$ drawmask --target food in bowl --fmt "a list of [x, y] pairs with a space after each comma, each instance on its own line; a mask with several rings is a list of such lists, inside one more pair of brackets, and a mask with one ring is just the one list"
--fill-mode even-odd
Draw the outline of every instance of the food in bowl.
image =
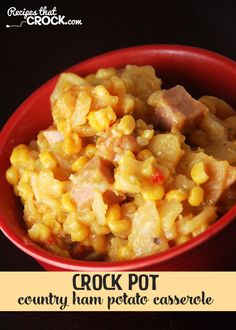
[[161, 89], [161, 80], [156, 76], [154, 67], [129, 65], [122, 69], [104, 68], [83, 78], [71, 73], [62, 73], [51, 96], [53, 124], [47, 129], [39, 132], [37, 140], [32, 140], [28, 146], [21, 144], [14, 148], [10, 158], [11, 166], [6, 173], [7, 181], [14, 186], [14, 191], [21, 199], [24, 206], [24, 219], [30, 238], [55, 254], [76, 259], [121, 261], [149, 255], [160, 252], [187, 241], [203, 232], [221, 215], [231, 208], [236, 202], [236, 115], [233, 108], [224, 101], [213, 96], [203, 96], [198, 100], [194, 99], [183, 86], [178, 85], [168, 89]]

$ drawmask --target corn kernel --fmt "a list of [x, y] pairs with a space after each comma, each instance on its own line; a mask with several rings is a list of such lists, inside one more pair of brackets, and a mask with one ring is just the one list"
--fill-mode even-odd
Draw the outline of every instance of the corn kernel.
[[207, 222], [202, 224], [200, 226], [192, 232], [192, 236], [195, 237], [202, 233], [203, 232], [208, 228], [209, 224]]
[[208, 181], [209, 177], [206, 172], [205, 169], [204, 163], [203, 161], [199, 161], [192, 166], [191, 171], [191, 176], [194, 182], [199, 185], [204, 183]]
[[116, 76], [112, 76], [110, 80], [104, 82], [106, 87], [112, 95], [116, 95], [119, 96], [121, 102], [121, 97], [124, 97], [122, 96], [127, 95], [126, 92], [126, 88], [124, 83], [121, 79]]
[[147, 149], [144, 149], [142, 150], [138, 153], [136, 157], [138, 159], [136, 160], [141, 160], [141, 161], [145, 160], [150, 157], [154, 155]]
[[63, 194], [61, 199], [62, 207], [64, 210], [64, 211], [68, 212], [72, 212], [76, 211], [76, 207], [75, 204], [71, 198], [69, 192]]
[[81, 223], [85, 224], [86, 225], [91, 226], [94, 222], [95, 224], [95, 216], [92, 210], [86, 209], [81, 212], [80, 210], [76, 210], [78, 211], [78, 215], [77, 215]]
[[147, 138], [140, 136], [137, 137], [137, 142], [140, 146], [144, 146], [148, 145], [149, 141]]
[[106, 235], [110, 233], [110, 230], [108, 226], [106, 225], [100, 225], [99, 223], [95, 222], [93, 222], [91, 226], [91, 228], [92, 232], [96, 234], [97, 235]]
[[169, 201], [171, 200], [184, 201], [188, 196], [186, 192], [180, 189], [173, 189], [171, 190], [166, 194], [165, 199], [167, 199]]
[[46, 241], [51, 237], [51, 233], [48, 227], [45, 225], [41, 223], [35, 223], [28, 231], [29, 236], [33, 241], [41, 243]]
[[113, 204], [109, 206], [107, 211], [106, 214], [107, 221], [116, 221], [120, 219], [121, 217], [121, 212], [120, 205], [118, 204]]
[[154, 156], [150, 157], [144, 161], [143, 162], [142, 171], [141, 169], [142, 175], [143, 175], [147, 177], [151, 177], [154, 174], [155, 170], [156, 161], [154, 157], [152, 157]]
[[80, 226], [79, 230], [73, 231], [71, 233], [71, 240], [74, 242], [82, 242], [86, 240], [88, 238], [89, 234], [89, 230], [87, 226], [81, 225], [83, 226]]
[[84, 155], [88, 158], [90, 159], [94, 157], [96, 152], [96, 148], [95, 144], [89, 144], [85, 147], [84, 151]]
[[127, 94], [125, 94], [122, 101], [122, 109], [124, 114], [132, 114], [134, 110], [135, 105], [135, 101], [133, 97]]
[[138, 177], [134, 175], [129, 175], [128, 180], [129, 178], [129, 182], [133, 184], [138, 186], [140, 183], [140, 181]]
[[28, 195], [32, 194], [32, 190], [29, 184], [21, 180], [20, 180], [17, 187], [19, 196], [24, 200], [25, 200], [30, 196]]
[[45, 225], [56, 235], [58, 235], [60, 233], [61, 229], [61, 223], [56, 220], [50, 213], [47, 213], [43, 215], [42, 220]]
[[118, 129], [125, 135], [127, 135], [132, 134], [132, 133], [135, 128], [135, 121], [132, 115], [125, 115], [120, 121], [119, 126], [118, 124]]
[[204, 189], [200, 187], [195, 187], [191, 189], [188, 199], [188, 201], [191, 206], [198, 206], [203, 202], [204, 198]]
[[39, 157], [41, 162], [45, 168], [49, 169], [53, 169], [57, 166], [57, 162], [55, 158], [50, 152], [46, 151], [45, 151], [41, 153], [40, 153]]
[[71, 135], [73, 136], [71, 137], [66, 137], [63, 143], [63, 150], [67, 155], [71, 155], [79, 153], [82, 147], [82, 139], [78, 136], [79, 135], [75, 133]]
[[94, 249], [96, 253], [100, 254], [104, 254], [107, 253], [107, 240], [106, 236], [102, 235], [97, 235], [91, 240], [91, 244]]
[[38, 172], [44, 169], [44, 167], [42, 163], [39, 158], [35, 161], [35, 168], [36, 172]]
[[10, 159], [11, 164], [16, 167], [21, 167], [26, 168], [32, 170], [34, 170], [35, 165], [35, 161], [34, 160], [31, 156], [29, 148], [25, 145], [21, 144], [19, 145], [13, 149]]
[[123, 246], [119, 247], [117, 255], [119, 260], [121, 261], [122, 260], [130, 260], [132, 258], [133, 254], [131, 248], [127, 245], [125, 246]]
[[108, 68], [101, 68], [97, 71], [96, 76], [97, 79], [108, 79], [115, 75], [116, 73], [116, 69], [112, 67]]
[[101, 85], [98, 85], [94, 88], [93, 92], [95, 95], [101, 98], [105, 98], [109, 96], [110, 95], [106, 88], [105, 87]]
[[84, 156], [80, 156], [72, 165], [71, 167], [72, 171], [76, 172], [80, 172], [81, 170], [88, 161], [88, 158]]
[[18, 183], [19, 179], [19, 173], [17, 168], [13, 166], [11, 166], [7, 169], [6, 174], [6, 179], [10, 184], [15, 185]]
[[154, 135], [154, 130], [153, 129], [149, 130], [150, 129], [145, 129], [144, 131], [143, 129], [142, 136], [142, 137], [147, 139], [150, 140]]
[[21, 174], [21, 181], [23, 181], [27, 183], [30, 183], [32, 174], [33, 172], [29, 170], [23, 169], [25, 170], [21, 171], [20, 176]]
[[41, 196], [41, 202], [49, 208], [53, 213], [58, 215], [60, 210], [60, 206], [58, 201], [54, 198], [50, 197], [49, 195], [45, 196], [43, 193]]
[[87, 239], [90, 233], [88, 226], [87, 226], [83, 224], [78, 221], [78, 216], [77, 212], [73, 212], [69, 213], [64, 223], [63, 224], [63, 228], [64, 232], [71, 235], [71, 240], [75, 242], [81, 242]]
[[211, 113], [215, 114], [216, 112], [216, 110], [215, 97], [209, 96], [203, 96], [201, 97], [200, 97], [199, 101], [202, 103], [209, 109]]
[[177, 245], [184, 243], [190, 240], [191, 238], [191, 236], [189, 235], [179, 235], [176, 240], [175, 240]]
[[65, 136], [70, 134], [71, 130], [70, 125], [68, 124], [66, 120], [64, 120], [60, 121], [57, 125], [57, 127], [58, 131], [65, 135]]
[[135, 159], [136, 158], [134, 154], [131, 150], [125, 150], [125, 157], [127, 157]]
[[101, 85], [97, 85], [94, 89], [93, 91], [93, 95], [95, 99], [97, 108], [101, 108], [106, 107], [110, 108], [111, 106], [115, 106], [118, 102], [118, 97], [116, 96], [111, 95], [105, 87]]
[[129, 219], [115, 220], [111, 220], [111, 218], [108, 222], [108, 226], [113, 234], [116, 236], [124, 238], [125, 237], [127, 237], [130, 231], [131, 227], [131, 222]]
[[71, 230], [75, 230], [80, 228], [80, 225], [77, 220], [78, 220], [78, 216], [77, 212], [73, 212], [69, 213], [66, 217], [65, 221], [63, 223], [63, 228], [66, 233], [70, 233]]
[[42, 131], [38, 134], [37, 141], [37, 145], [40, 151], [43, 151], [48, 149], [49, 148], [49, 144]]
[[90, 74], [88, 75], [84, 78], [86, 82], [87, 82], [92, 85], [96, 84], [97, 82], [96, 75], [94, 74]]
[[[167, 229], [169, 230], [164, 230], [164, 233], [167, 240], [169, 241], [173, 240], [171, 241], [175, 241], [176, 237], [177, 239], [178, 234], [177, 232], [175, 223], [174, 223], [171, 228]], [[175, 242], [171, 242], [173, 243]]]
[[162, 185], [155, 185], [155, 186], [148, 188], [150, 189], [145, 189], [142, 193], [142, 195], [145, 200], [149, 200], [154, 201], [161, 200], [164, 196], [165, 192], [164, 191], [164, 186]]
[[87, 116], [90, 126], [97, 131], [100, 131], [108, 129], [110, 125], [112, 125], [116, 120], [116, 115], [111, 106], [108, 106], [108, 107], [95, 111], [89, 113], [88, 118]]
[[[48, 169], [44, 169], [39, 172], [38, 176], [40, 188], [44, 194], [45, 193], [48, 194], [48, 192], [53, 195], [58, 196], [60, 196], [68, 186], [68, 181], [60, 181], [56, 179], [54, 179], [52, 171]], [[50, 191], [48, 191], [48, 185], [50, 185]], [[31, 174], [34, 175], [35, 175], [35, 173]]]

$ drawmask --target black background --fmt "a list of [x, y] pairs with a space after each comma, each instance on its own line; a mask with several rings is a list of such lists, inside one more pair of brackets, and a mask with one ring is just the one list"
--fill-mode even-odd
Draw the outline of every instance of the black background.
[[[3, 126], [7, 119], [27, 96], [43, 83], [56, 74], [73, 65], [85, 59], [104, 52], [124, 47], [146, 44], [161, 43], [181, 44], [195, 46], [213, 50], [230, 58], [236, 60], [236, 1], [232, 0], [218, 1], [200, 1], [168, 0], [160, 1], [138, 0], [134, 1], [82, 0], [72, 1], [13, 1], [1, 2], [1, 37], [0, 41], [1, 67], [1, 91], [0, 126]], [[0, 315], [0, 328], [4, 330], [19, 329], [93, 329], [127, 328], [127, 329], [151, 327], [158, 329], [216, 329], [220, 326], [228, 326], [231, 321], [236, 319], [235, 314], [163, 313], [108, 313], [65, 313], [20, 313], [16, 314], [7, 313]], [[56, 6], [58, 14], [65, 15], [67, 19], [82, 19], [83, 26], [28, 26], [24, 25], [20, 28], [6, 28], [6, 24], [19, 24], [21, 19], [16, 17], [7, 17], [7, 9], [14, 6], [18, 9], [37, 9], [41, 6], [47, 6], [49, 10]], [[0, 233], [0, 270], [6, 271], [43, 270], [36, 262], [13, 246], [4, 236]]]

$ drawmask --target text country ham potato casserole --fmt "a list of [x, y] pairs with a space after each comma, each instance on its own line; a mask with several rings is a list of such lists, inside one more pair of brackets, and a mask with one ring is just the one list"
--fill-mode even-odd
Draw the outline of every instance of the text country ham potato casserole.
[[150, 66], [127, 65], [125, 68], [117, 70], [113, 68], [99, 69], [96, 74], [91, 74], [83, 78], [71, 73], [62, 74], [51, 97], [53, 123], [49, 128], [39, 133], [37, 139], [30, 142], [29, 146], [21, 144], [14, 148], [10, 158], [11, 166], [6, 173], [7, 181], [14, 186], [15, 194], [21, 197], [24, 208], [24, 218], [30, 238], [56, 254], [77, 259], [122, 261], [156, 253], [187, 241], [206, 230], [208, 226], [235, 204], [236, 198], [236, 114], [230, 105], [222, 100], [212, 96], [204, 96], [196, 101], [183, 87], [178, 85], [168, 90], [161, 89], [161, 80], [156, 77], [154, 69]]

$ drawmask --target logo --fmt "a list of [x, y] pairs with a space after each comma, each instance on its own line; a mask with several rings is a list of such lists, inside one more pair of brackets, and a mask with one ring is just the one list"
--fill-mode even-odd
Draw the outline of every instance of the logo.
[[10, 7], [7, 11], [7, 16], [10, 17], [14, 17], [19, 18], [22, 20], [18, 24], [10, 25], [6, 24], [6, 28], [10, 28], [15, 27], [20, 28], [24, 24], [31, 26], [46, 26], [51, 25], [55, 26], [60, 25], [76, 25], [80, 26], [83, 24], [81, 19], [66, 19], [65, 15], [60, 15], [57, 13], [57, 9], [58, 8], [54, 7], [53, 8], [48, 10], [47, 6], [43, 6], [36, 10], [18, 9], [14, 7]]

